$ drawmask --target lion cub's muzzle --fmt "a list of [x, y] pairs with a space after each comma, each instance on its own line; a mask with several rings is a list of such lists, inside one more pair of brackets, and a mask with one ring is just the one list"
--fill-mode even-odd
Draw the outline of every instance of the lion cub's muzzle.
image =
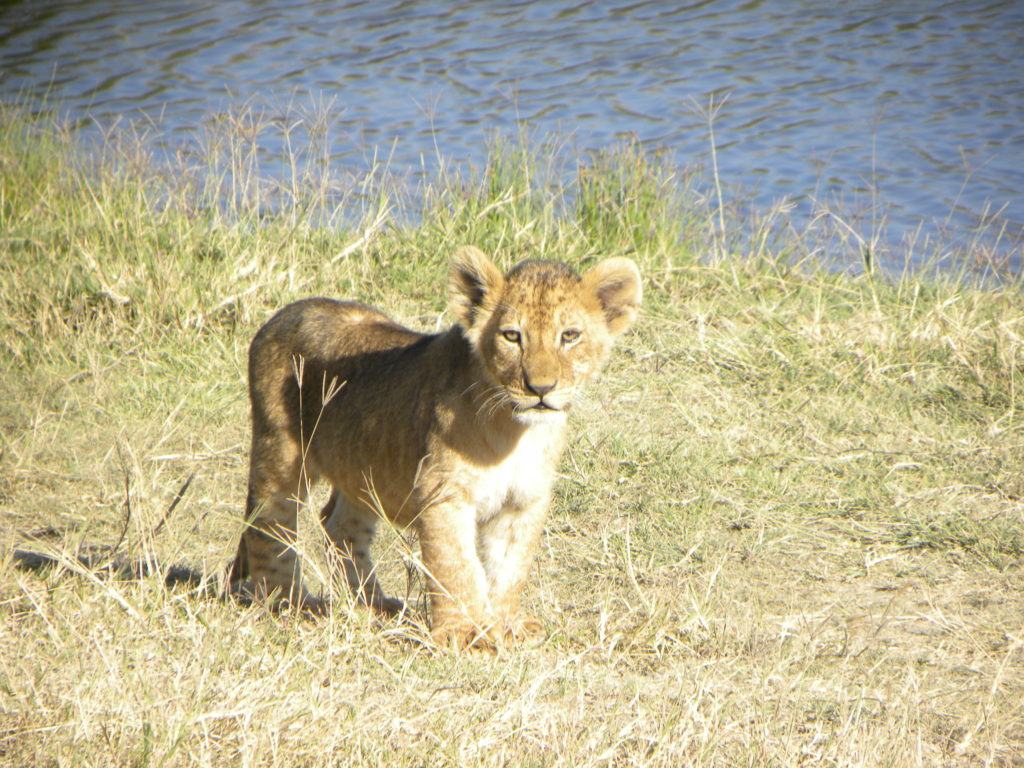
[[524, 392], [510, 393], [515, 416], [521, 420], [531, 423], [563, 418], [572, 405], [572, 390], [568, 388], [558, 389], [554, 384], [540, 386], [527, 384]]

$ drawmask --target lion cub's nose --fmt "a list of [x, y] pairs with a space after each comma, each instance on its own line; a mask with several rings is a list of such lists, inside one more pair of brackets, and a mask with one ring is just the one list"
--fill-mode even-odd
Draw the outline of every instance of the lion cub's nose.
[[532, 381], [528, 379], [525, 382], [526, 388], [533, 394], [542, 398], [555, 389], [555, 383], [553, 380], [549, 381], [544, 380], [538, 381]]

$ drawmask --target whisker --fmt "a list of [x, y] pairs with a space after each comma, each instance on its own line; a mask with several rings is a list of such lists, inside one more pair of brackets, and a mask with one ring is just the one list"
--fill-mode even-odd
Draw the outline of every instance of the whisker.
[[504, 397], [500, 395], [495, 395], [486, 402], [484, 408], [486, 417], [490, 417], [494, 415], [505, 401]]
[[504, 387], [496, 386], [484, 392], [478, 400], [477, 414], [489, 417], [493, 414], [504, 400], [508, 398], [508, 394]]

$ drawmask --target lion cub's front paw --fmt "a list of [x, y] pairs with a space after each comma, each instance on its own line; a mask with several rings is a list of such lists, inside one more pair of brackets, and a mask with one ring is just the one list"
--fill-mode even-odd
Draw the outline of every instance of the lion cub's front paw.
[[466, 650], [496, 653], [499, 648], [521, 645], [532, 645], [544, 635], [544, 628], [540, 621], [532, 617], [521, 617], [508, 622], [496, 621], [484, 626], [467, 621], [463, 622], [449, 622], [436, 626], [431, 633], [432, 640], [438, 647], [457, 651]]
[[431, 639], [438, 648], [457, 651], [468, 650], [496, 654], [500, 633], [496, 633], [494, 624], [482, 627], [469, 621], [459, 622], [446, 622], [434, 627], [431, 631]]
[[531, 616], [524, 616], [508, 620], [506, 634], [512, 642], [518, 644], [533, 645], [540, 641], [546, 633], [543, 624], [537, 619]]

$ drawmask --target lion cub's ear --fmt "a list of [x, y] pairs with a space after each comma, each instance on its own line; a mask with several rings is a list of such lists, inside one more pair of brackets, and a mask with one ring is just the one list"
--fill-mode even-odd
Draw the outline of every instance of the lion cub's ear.
[[633, 261], [627, 258], [618, 257], [605, 259], [586, 272], [582, 277], [581, 290], [596, 297], [604, 312], [608, 330], [616, 335], [627, 329], [635, 321], [642, 298], [642, 288], [639, 270]]
[[449, 309], [463, 328], [468, 329], [473, 326], [482, 309], [492, 309], [504, 285], [504, 278], [501, 272], [481, 249], [468, 245], [459, 248], [452, 258], [449, 271]]

